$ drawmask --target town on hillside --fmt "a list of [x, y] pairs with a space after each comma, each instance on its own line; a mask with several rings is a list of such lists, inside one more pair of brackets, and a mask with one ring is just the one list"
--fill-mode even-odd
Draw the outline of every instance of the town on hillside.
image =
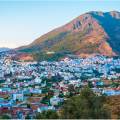
[[1, 115], [5, 113], [9, 115], [13, 119], [25, 119], [28, 114], [30, 118], [34, 118], [35, 115], [44, 111], [51, 110], [56, 111], [60, 111], [62, 105], [65, 100], [71, 95], [75, 95], [80, 94], [80, 91], [86, 86], [90, 87], [93, 92], [98, 96], [105, 95], [107, 96], [120, 95], [120, 57], [107, 57], [100, 55], [98, 55], [86, 58], [75, 58], [73, 59], [69, 57], [64, 58], [59, 61], [43, 61], [39, 62], [33, 61], [18, 60], [14, 59], [15, 53], [4, 52], [0, 54], [0, 113]]

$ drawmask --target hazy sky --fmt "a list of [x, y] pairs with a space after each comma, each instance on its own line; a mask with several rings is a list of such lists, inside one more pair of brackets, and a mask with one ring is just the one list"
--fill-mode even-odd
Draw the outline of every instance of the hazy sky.
[[39, 37], [43, 34], [70, 21], [71, 20], [81, 14], [90, 11], [111, 11], [115, 10], [120, 11], [120, 0], [39, 0], [35, 1], [29, 0], [24, 1], [24, 0], [19, 1], [17, 0], [0, 0], [0, 47], [8, 47], [13, 48], [31, 43], [34, 40]]

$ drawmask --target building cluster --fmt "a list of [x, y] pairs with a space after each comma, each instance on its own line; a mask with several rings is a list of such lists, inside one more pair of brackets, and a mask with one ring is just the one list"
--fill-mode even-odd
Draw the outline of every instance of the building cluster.
[[72, 59], [67, 57], [60, 61], [48, 62], [50, 61], [34, 62], [29, 62], [14, 60], [12, 56], [14, 55], [5, 53], [0, 55], [0, 113], [1, 115], [5, 113], [9, 115], [14, 119], [18, 118], [20, 119], [24, 119], [25, 117], [34, 118], [35, 115], [39, 112], [45, 111], [48, 110], [54, 110], [59, 111], [61, 106], [68, 96], [72, 94], [79, 94], [81, 89], [85, 87], [85, 86], [89, 86], [97, 95], [105, 94], [109, 96], [112, 95], [120, 95], [120, 59], [118, 58], [110, 58], [103, 56], [98, 55], [93, 57], [83, 58]]

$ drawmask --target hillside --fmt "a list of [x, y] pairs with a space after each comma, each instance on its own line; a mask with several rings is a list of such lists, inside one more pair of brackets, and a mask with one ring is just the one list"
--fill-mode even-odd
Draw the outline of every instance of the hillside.
[[112, 120], [113, 119], [120, 119], [120, 95], [116, 95], [118, 96], [111, 96], [107, 97], [107, 100], [105, 104], [108, 109], [110, 110]]
[[28, 53], [35, 52], [46, 52], [50, 51], [59, 52], [66, 52], [73, 53], [79, 56], [87, 56], [93, 54], [100, 54], [108, 56], [120, 55], [120, 46], [119, 48], [120, 42], [120, 12], [115, 11], [102, 13], [104, 12], [98, 12], [92, 11], [79, 16], [70, 22], [65, 25], [50, 32], [42, 36], [34, 41], [30, 44], [26, 46], [18, 48], [19, 51], [26, 52], [30, 52]]

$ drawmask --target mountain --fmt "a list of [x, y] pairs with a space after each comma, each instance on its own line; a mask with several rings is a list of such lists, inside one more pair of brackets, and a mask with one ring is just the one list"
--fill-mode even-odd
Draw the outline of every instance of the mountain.
[[0, 52], [5, 52], [11, 50], [9, 48], [3, 47], [1, 49], [0, 47]]
[[50, 51], [59, 52], [66, 52], [73, 53], [79, 56], [86, 56], [94, 54], [100, 54], [108, 56], [111, 56], [120, 55], [120, 12], [115, 11], [107, 12], [103, 12], [91, 11], [79, 16], [70, 22], [64, 25], [63, 26], [53, 30], [42, 36], [37, 39], [30, 44], [29, 45], [18, 48], [19, 51], [26, 52], [46, 52]]

